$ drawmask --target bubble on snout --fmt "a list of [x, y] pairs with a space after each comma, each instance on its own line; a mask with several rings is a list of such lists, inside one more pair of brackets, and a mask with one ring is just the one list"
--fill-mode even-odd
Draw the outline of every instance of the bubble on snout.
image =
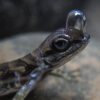
[[73, 10], [70, 12], [69, 13], [67, 17], [66, 28], [66, 29], [70, 28], [79, 30], [83, 32], [84, 34], [86, 30], [85, 28], [86, 26], [86, 17], [84, 13], [80, 10]]

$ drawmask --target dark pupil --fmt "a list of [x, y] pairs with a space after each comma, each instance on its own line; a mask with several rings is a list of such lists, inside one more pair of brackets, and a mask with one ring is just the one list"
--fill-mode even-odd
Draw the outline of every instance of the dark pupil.
[[56, 45], [59, 49], [63, 49], [65, 47], [66, 43], [65, 41], [58, 41], [56, 44]]
[[68, 47], [68, 41], [62, 40], [58, 40], [60, 41], [55, 41], [54, 46], [57, 50], [62, 51], [67, 49]]

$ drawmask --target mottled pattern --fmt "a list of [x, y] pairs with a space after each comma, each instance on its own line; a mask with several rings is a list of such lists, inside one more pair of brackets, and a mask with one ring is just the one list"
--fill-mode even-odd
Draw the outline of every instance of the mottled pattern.
[[[72, 73], [75, 76], [76, 80], [70, 81], [66, 81], [60, 78], [53, 76], [49, 76], [38, 84], [35, 90], [31, 92], [27, 98], [25, 99], [28, 100], [53, 100], [51, 99], [56, 100], [99, 100], [100, 98], [100, 90], [99, 86], [100, 82], [100, 65], [99, 58], [100, 60], [99, 48], [100, 50], [99, 42], [94, 40], [91, 40], [90, 44], [88, 46], [80, 55], [76, 57], [71, 61], [64, 65], [61, 69], [62, 70], [66, 73], [76, 70], [76, 71]], [[38, 34], [32, 35], [30, 32], [30, 34], [22, 36], [14, 37], [8, 40], [5, 40], [0, 43], [0, 56], [3, 56], [1, 57], [0, 58], [0, 62], [4, 62], [6, 61], [15, 59], [24, 55], [29, 52], [33, 50], [33, 47], [37, 47], [44, 39], [46, 36], [45, 34], [42, 36]], [[5, 97], [0, 97], [0, 100], [4, 99], [5, 100], [12, 100], [10, 99], [14, 96], [13, 95], [9, 95]]]

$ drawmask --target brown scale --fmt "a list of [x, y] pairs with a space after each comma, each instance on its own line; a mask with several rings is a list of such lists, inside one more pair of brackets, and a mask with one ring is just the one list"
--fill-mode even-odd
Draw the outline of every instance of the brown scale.
[[2, 84], [0, 87], [3, 88], [11, 89], [12, 88], [18, 89], [19, 88], [28, 80], [27, 76], [28, 76], [30, 72], [36, 68], [36, 65], [35, 58], [30, 54], [27, 55], [19, 59], [6, 63], [0, 65], [0, 81]]

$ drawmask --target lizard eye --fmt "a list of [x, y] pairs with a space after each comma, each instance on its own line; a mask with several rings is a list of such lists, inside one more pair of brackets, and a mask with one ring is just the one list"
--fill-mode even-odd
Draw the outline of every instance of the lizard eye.
[[55, 39], [52, 44], [52, 47], [58, 51], [64, 51], [68, 49], [70, 45], [69, 40], [62, 38], [57, 38], [59, 39]]

